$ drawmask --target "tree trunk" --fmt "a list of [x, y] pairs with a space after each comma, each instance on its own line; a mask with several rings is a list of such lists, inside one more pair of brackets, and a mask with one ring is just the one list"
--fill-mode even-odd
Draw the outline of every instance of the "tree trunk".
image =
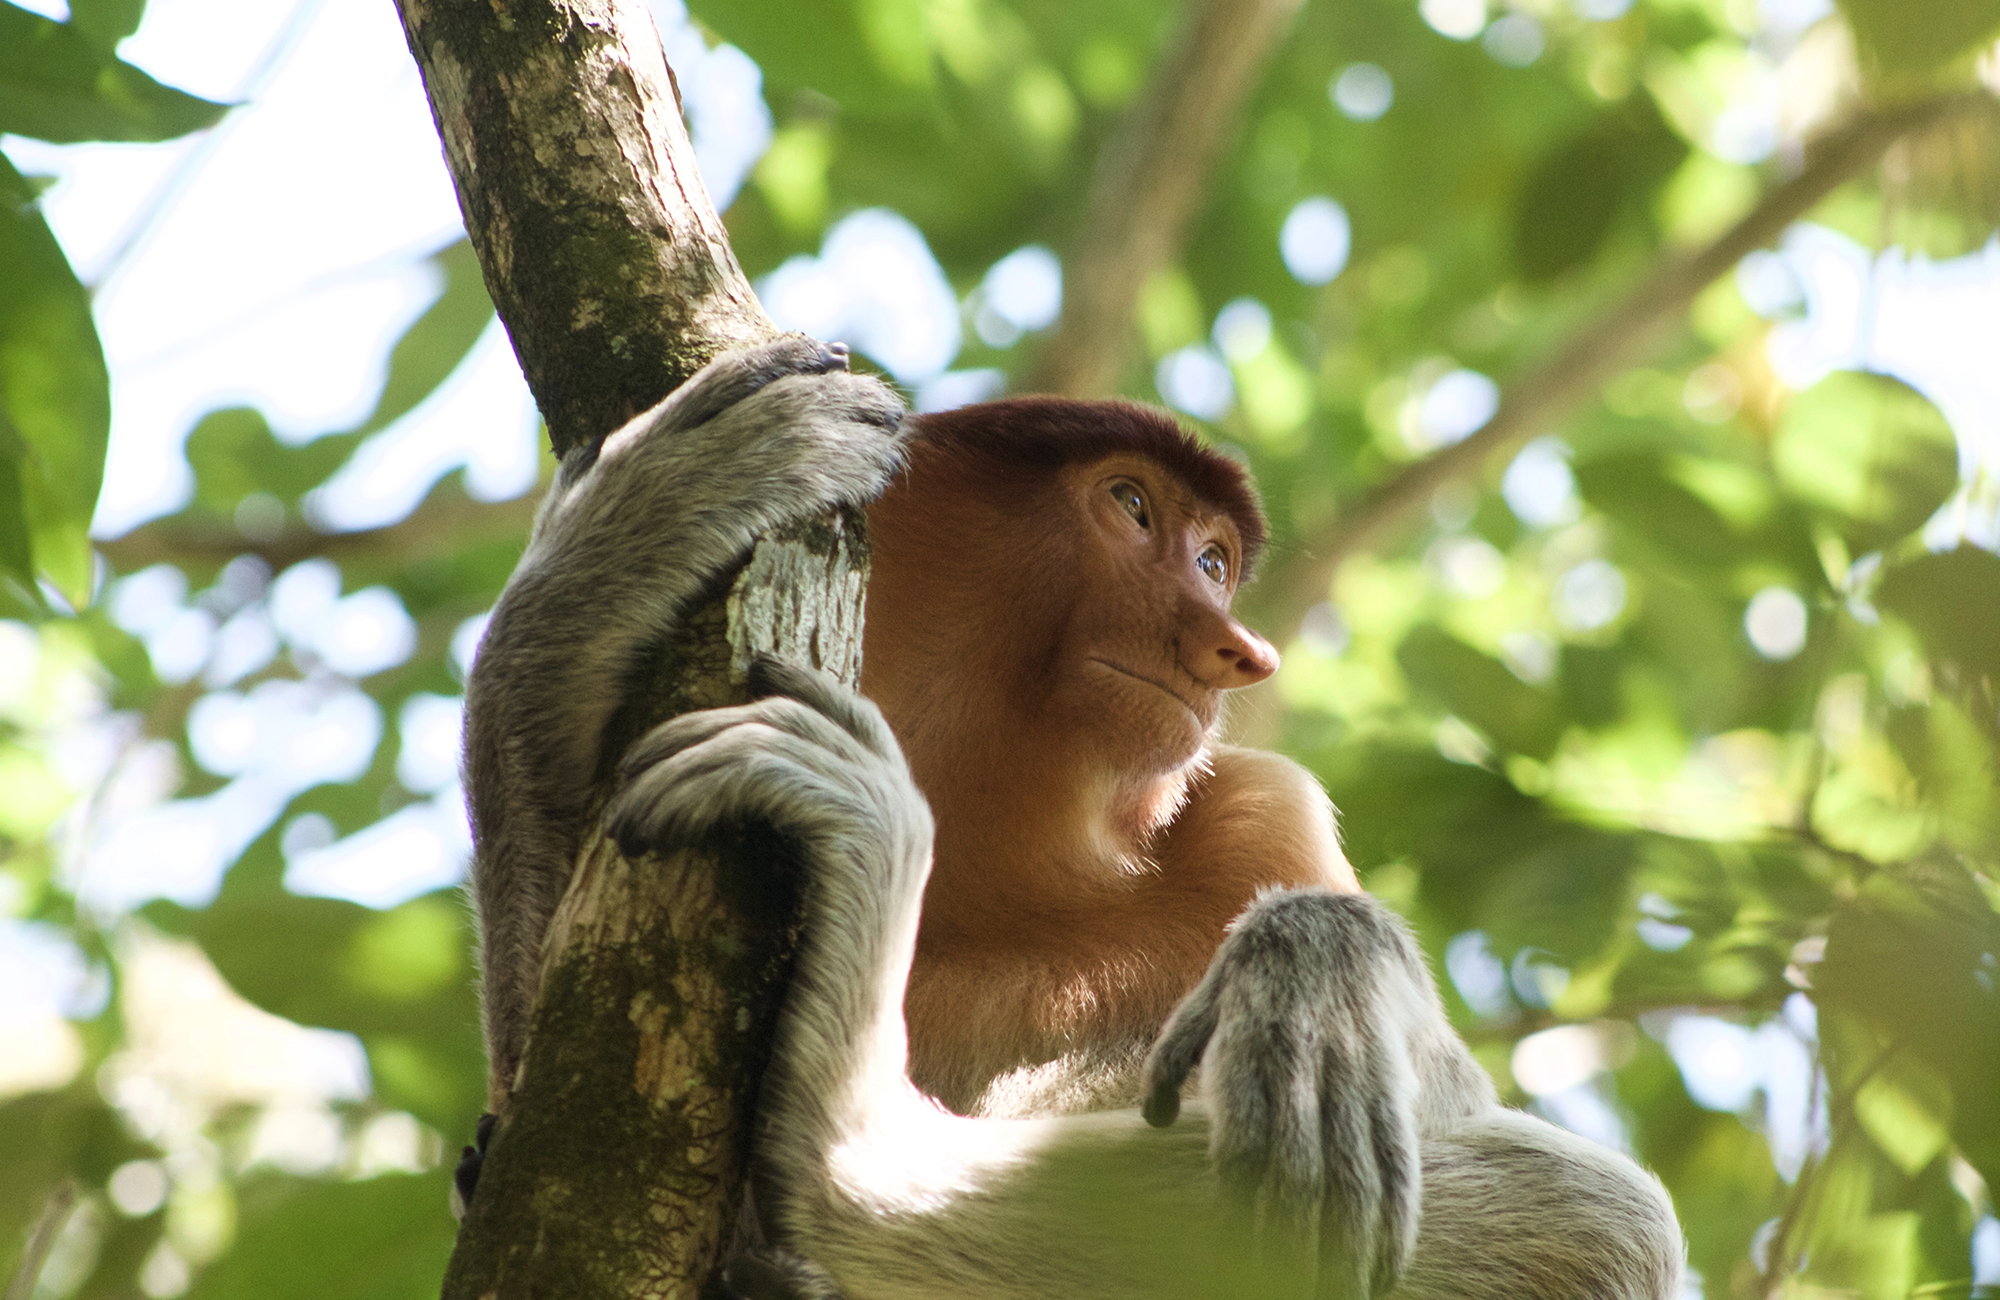
[[[602, 837], [591, 838], [551, 929], [527, 1056], [506, 1124], [494, 1137], [443, 1288], [450, 1297], [696, 1297], [716, 1272], [741, 1205], [752, 1101], [789, 955], [793, 904], [774, 844], [742, 843], [721, 854], [627, 861]], [[398, 0], [407, 38], [420, 67], [483, 275], [560, 453], [598, 439], [658, 401], [718, 352], [775, 335], [742, 273], [699, 176], [655, 27], [638, 0]], [[653, 657], [641, 695], [627, 704], [607, 736], [615, 747], [676, 712], [738, 701], [749, 653], [770, 649], [857, 680], [866, 549], [859, 516], [842, 514], [762, 540], [730, 587]]]
[[757, 303], [701, 181], [679, 110], [679, 93], [643, 0], [398, 0], [407, 39], [419, 64], [468, 230], [500, 317], [507, 327], [558, 454], [608, 433], [664, 396], [719, 352], [771, 337], [776, 331]]

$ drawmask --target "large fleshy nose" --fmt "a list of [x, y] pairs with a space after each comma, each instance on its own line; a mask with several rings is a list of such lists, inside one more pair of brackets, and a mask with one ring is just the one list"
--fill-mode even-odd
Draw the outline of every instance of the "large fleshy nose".
[[1278, 668], [1281, 656], [1269, 642], [1221, 610], [1191, 602], [1184, 612], [1180, 650], [1183, 667], [1199, 682], [1213, 689], [1233, 689], [1253, 685], [1270, 677]]

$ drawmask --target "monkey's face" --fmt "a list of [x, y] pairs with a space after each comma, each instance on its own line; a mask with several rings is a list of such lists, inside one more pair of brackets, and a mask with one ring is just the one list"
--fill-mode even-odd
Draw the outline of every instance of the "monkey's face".
[[1116, 456], [1059, 471], [1052, 507], [1069, 522], [1054, 535], [1058, 555], [1041, 572], [1053, 595], [1047, 708], [1123, 771], [1175, 769], [1195, 757], [1219, 717], [1224, 691], [1263, 681], [1279, 666], [1275, 648], [1232, 616], [1229, 609], [1242, 571], [1242, 544], [1232, 520], [1200, 502], [1186, 485], [1147, 457]]
[[942, 764], [969, 773], [993, 773], [1029, 754], [1040, 771], [1091, 774], [1116, 784], [1173, 773], [1197, 756], [1220, 713], [1222, 692], [1268, 678], [1278, 665], [1275, 649], [1229, 614], [1244, 562], [1241, 538], [1228, 513], [1206, 507], [1182, 479], [1148, 456], [1124, 453], [1054, 469], [997, 470], [981, 461], [938, 458], [919, 446], [911, 468], [869, 512], [875, 560], [867, 606], [863, 690], [883, 708], [923, 782]]

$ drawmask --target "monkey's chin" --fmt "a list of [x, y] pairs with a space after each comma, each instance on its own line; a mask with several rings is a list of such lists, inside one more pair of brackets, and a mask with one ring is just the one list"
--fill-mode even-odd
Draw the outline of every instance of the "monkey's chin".
[[1193, 703], [1163, 683], [1105, 659], [1091, 659], [1087, 694], [1093, 703], [1091, 729], [1101, 736], [1115, 767], [1136, 772], [1166, 773], [1186, 766], [1202, 751], [1217, 710], [1212, 702]]

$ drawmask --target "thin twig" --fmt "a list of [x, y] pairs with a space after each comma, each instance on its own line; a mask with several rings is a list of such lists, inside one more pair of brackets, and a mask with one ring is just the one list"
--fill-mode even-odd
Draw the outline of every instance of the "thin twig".
[[[1774, 1297], [1784, 1277], [1796, 1270], [1795, 1256], [1784, 1249], [1811, 1196], [1816, 1176], [1830, 1158], [1838, 1127], [1852, 1117], [1859, 1093], [1902, 1048], [1902, 1039], [1895, 1039], [1886, 1045], [1850, 1084], [1829, 1104], [1827, 1119], [1829, 1138], [1827, 1150], [1817, 1158], [1809, 1156], [1793, 1186], [1767, 1249], [1756, 1292], [1758, 1296]], [[1817, 1072], [1819, 1054], [1815, 1048], [1814, 1065]]]
[[1021, 390], [1097, 398], [1117, 391], [1130, 355], [1137, 299], [1147, 277], [1178, 259], [1190, 224], [1207, 194], [1215, 162], [1230, 138], [1259, 73], [1300, 6], [1301, 0], [1189, 0], [1172, 43], [1156, 64], [1146, 89], [1102, 152], [1087, 202], [1084, 226], [1065, 269], [1065, 300], [1057, 330], [1036, 358]]
[[16, 1273], [5, 1294], [4, 1300], [28, 1300], [33, 1292], [61, 1229], [76, 1206], [79, 1190], [73, 1178], [65, 1177], [52, 1189], [42, 1210], [29, 1232], [25, 1250]]
[[[126, 269], [207, 166], [242, 116], [232, 112], [202, 135], [152, 191], [128, 223], [88, 286], [93, 297], [104, 296], [112, 282]], [[324, 7], [325, 0], [300, 0], [280, 30], [257, 59], [230, 100], [234, 106], [245, 106], [259, 99], [319, 11]]]
[[1683, 996], [1664, 995], [1659, 997], [1626, 999], [1607, 1005], [1583, 1020], [1540, 1009], [1518, 1012], [1514, 1018], [1480, 1021], [1461, 1027], [1461, 1037], [1474, 1044], [1514, 1043], [1548, 1029], [1604, 1021], [1636, 1021], [1650, 1013], [1673, 1012], [1720, 1017], [1751, 1011], [1778, 1009], [1768, 1002], [1750, 998], [1728, 1003], [1704, 1004]]
[[1413, 463], [1366, 495], [1325, 533], [1302, 543], [1300, 558], [1271, 583], [1275, 625], [1289, 628], [1310, 607], [1324, 599], [1337, 568], [1346, 557], [1376, 544], [1418, 512], [1444, 482], [1472, 477], [1555, 422], [1569, 407], [1611, 375], [1662, 328], [1686, 310], [1697, 295], [1749, 253], [1770, 243], [1838, 186], [1869, 168], [1899, 139], [1954, 115], [1993, 110], [1992, 96], [1952, 94], [1861, 116], [1819, 141], [1801, 172], [1770, 190], [1753, 211], [1707, 246], [1666, 262], [1620, 302], [1578, 332], [1556, 352], [1510, 385], [1495, 416], [1466, 439]]

